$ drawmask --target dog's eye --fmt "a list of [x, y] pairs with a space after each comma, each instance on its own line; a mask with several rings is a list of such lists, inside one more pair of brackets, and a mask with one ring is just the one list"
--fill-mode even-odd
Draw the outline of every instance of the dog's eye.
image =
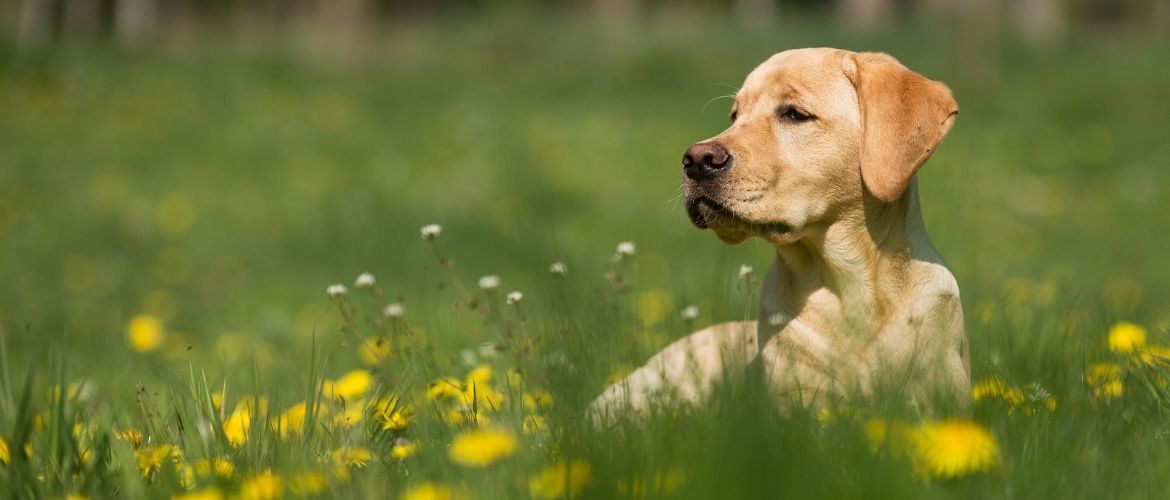
[[793, 106], [783, 106], [777, 111], [782, 120], [797, 122], [805, 122], [811, 120], [813, 116], [804, 113]]
[[729, 116], [730, 122], [734, 123], [736, 120], [738, 115], [736, 110], [731, 111], [731, 112]]

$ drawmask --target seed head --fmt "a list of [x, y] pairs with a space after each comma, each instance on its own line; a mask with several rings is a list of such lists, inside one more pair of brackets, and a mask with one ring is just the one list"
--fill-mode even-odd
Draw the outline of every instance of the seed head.
[[513, 291], [508, 293], [506, 297], [506, 303], [509, 305], [514, 305], [521, 301], [523, 297], [522, 292], [518, 291]]
[[347, 294], [348, 292], [347, 288], [344, 285], [338, 284], [328, 286], [326, 291], [329, 298], [338, 298]]
[[442, 231], [442, 226], [438, 224], [431, 224], [423, 226], [420, 230], [421, 236], [423, 240], [427, 241], [431, 241], [438, 237]]
[[368, 288], [373, 287], [376, 283], [376, 279], [374, 275], [367, 272], [362, 274], [357, 277], [354, 284], [355, 288], [360, 289]]
[[694, 305], [689, 305], [681, 310], [680, 315], [683, 319], [690, 320], [696, 319], [699, 314], [699, 308]]
[[618, 244], [616, 248], [616, 252], [615, 257], [619, 258], [634, 255], [636, 250], [634, 242], [630, 241], [623, 241]]
[[481, 277], [478, 281], [478, 286], [482, 289], [486, 291], [491, 291], [496, 290], [499, 286], [499, 280], [498, 276], [494, 275], [486, 275]]
[[392, 303], [383, 308], [383, 316], [391, 318], [398, 318], [404, 316], [404, 306], [400, 303]]
[[740, 280], [746, 280], [750, 278], [754, 275], [754, 268], [750, 266], [746, 265], [741, 265], [738, 274]]
[[560, 261], [556, 261], [551, 264], [549, 268], [550, 274], [557, 276], [565, 276], [567, 273], [567, 269], [565, 264]]

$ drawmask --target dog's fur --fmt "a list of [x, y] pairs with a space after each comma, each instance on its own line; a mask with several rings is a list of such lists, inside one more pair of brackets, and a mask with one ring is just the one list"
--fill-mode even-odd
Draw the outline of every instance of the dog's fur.
[[717, 382], [758, 362], [766, 385], [785, 404], [821, 406], [843, 397], [867, 397], [881, 389], [899, 391], [911, 404], [928, 406], [940, 396], [962, 406], [969, 400], [969, 361], [958, 284], [928, 239], [919, 209], [915, 175], [949, 130], [959, 110], [947, 86], [913, 72], [888, 55], [818, 48], [791, 50], [776, 54], [752, 71], [736, 95], [729, 129], [702, 143], [721, 144], [731, 156], [724, 173], [706, 180], [684, 179], [687, 209], [696, 226], [711, 228], [723, 241], [734, 244], [756, 236], [773, 244], [778, 258], [763, 283], [759, 321], [717, 324], [675, 342], [598, 397], [589, 409], [595, 421], [620, 413], [645, 411], [656, 397], [696, 403], [706, 397]]

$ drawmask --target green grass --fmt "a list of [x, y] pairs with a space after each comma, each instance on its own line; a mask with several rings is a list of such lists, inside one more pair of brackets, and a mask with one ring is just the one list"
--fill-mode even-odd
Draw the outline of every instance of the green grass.
[[[613, 497], [625, 485], [669, 472], [686, 478], [674, 497], [997, 498], [1151, 498], [1170, 488], [1165, 391], [1147, 369], [1124, 360], [1126, 394], [1114, 399], [1095, 397], [1082, 379], [1087, 365], [1117, 359], [1105, 348], [1108, 327], [1123, 319], [1146, 326], [1153, 343], [1164, 343], [1170, 321], [1170, 266], [1166, 259], [1170, 176], [1167, 41], [1083, 33], [1058, 50], [1033, 51], [1010, 40], [970, 38], [910, 24], [866, 38], [809, 18], [764, 31], [686, 20], [648, 22], [637, 31], [598, 31], [563, 18], [545, 17], [404, 26], [358, 50], [321, 54], [290, 40], [237, 45], [209, 42], [132, 50], [99, 45], [69, 45], [29, 52], [0, 43], [0, 326], [4, 331], [0, 394], [0, 434], [12, 448], [0, 484], [15, 496], [165, 497], [182, 490], [179, 467], [167, 462], [147, 479], [139, 472], [132, 446], [113, 431], [138, 428], [149, 444], [177, 444], [185, 466], [220, 456], [235, 464], [232, 479], [199, 478], [231, 497], [253, 475], [271, 468], [286, 486], [302, 471], [322, 471], [331, 496], [386, 497], [428, 480], [484, 498], [525, 497], [534, 474], [552, 460], [584, 459], [593, 471], [582, 497]], [[962, 287], [976, 380], [996, 376], [1017, 387], [1039, 384], [1059, 405], [1031, 414], [981, 402], [974, 417], [997, 438], [1004, 460], [990, 471], [952, 480], [922, 480], [906, 457], [870, 448], [863, 423], [881, 415], [871, 408], [840, 409], [840, 416], [777, 415], [747, 387], [728, 387], [702, 410], [664, 413], [645, 425], [594, 433], [580, 424], [584, 407], [612, 375], [699, 326], [751, 316], [754, 294], [735, 281], [741, 263], [764, 271], [773, 255], [761, 242], [729, 247], [688, 225], [678, 200], [678, 159], [686, 146], [723, 129], [728, 95], [756, 63], [783, 48], [819, 45], [891, 52], [912, 68], [951, 85], [963, 111], [949, 138], [919, 176], [927, 227]], [[484, 470], [453, 465], [445, 448], [458, 433], [421, 394], [431, 379], [467, 374], [460, 352], [507, 336], [534, 341], [532, 352], [490, 359], [505, 405], [488, 417], [520, 439], [515, 454]], [[372, 415], [348, 430], [327, 423], [342, 405], [317, 392], [319, 384], [361, 366], [359, 340], [409, 325], [414, 349], [371, 368], [375, 381], [366, 402], [397, 393], [415, 405], [415, 420], [405, 431], [385, 431]], [[221, 427], [244, 395], [264, 396], [272, 417], [301, 400], [325, 399], [300, 439], [283, 440], [258, 417], [244, 446], [231, 445]], [[523, 434], [521, 396], [502, 382], [509, 367], [523, 371], [527, 386], [552, 392], [546, 432]], [[368, 270], [378, 277], [383, 300], [350, 290], [356, 317], [349, 325], [323, 291]], [[126, 343], [126, 325], [139, 313], [163, 319], [168, 339], [157, 352], [138, 354]], [[430, 222], [444, 225], [443, 247], [474, 301], [494, 312], [477, 315], [417, 231]], [[618, 291], [604, 277], [617, 241], [635, 240], [639, 252], [622, 272], [632, 283]], [[329, 454], [345, 445], [363, 446], [374, 454], [366, 467], [338, 477]], [[398, 437], [421, 442], [419, 454], [401, 462], [389, 454]], [[405, 324], [375, 321], [384, 302], [405, 304]], [[492, 298], [474, 287], [486, 273], [501, 276], [501, 290]], [[86, 387], [76, 397], [54, 398], [53, 386]], [[511, 289], [525, 292], [518, 311], [502, 301]], [[702, 311], [693, 323], [677, 316], [690, 303]], [[569, 274], [556, 280], [546, 270], [559, 259]], [[217, 410], [210, 395], [222, 391], [226, 402]]]

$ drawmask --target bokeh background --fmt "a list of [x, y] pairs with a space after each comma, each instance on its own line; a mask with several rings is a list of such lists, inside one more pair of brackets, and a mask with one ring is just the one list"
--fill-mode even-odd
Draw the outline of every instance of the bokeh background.
[[[1034, 361], [1029, 345], [1065, 341], [1069, 332], [1099, 332], [1115, 320], [1131, 319], [1164, 333], [1170, 320], [1170, 120], [1170, 3], [1163, 0], [837, 1], [722, 0], [458, 1], [2, 0], [0, 10], [0, 317], [11, 371], [40, 366], [67, 350], [72, 370], [129, 399], [136, 380], [191, 363], [219, 378], [262, 370], [271, 381], [299, 380], [313, 339], [330, 346], [340, 320], [323, 290], [369, 270], [450, 353], [480, 341], [453, 324], [443, 275], [417, 233], [422, 224], [442, 223], [450, 254], [469, 283], [482, 274], [500, 275], [505, 290], [522, 289], [529, 301], [549, 301], [547, 268], [555, 259], [567, 263], [573, 289], [587, 305], [607, 285], [602, 274], [617, 241], [633, 240], [638, 247], [638, 303], [647, 334], [632, 363], [687, 330], [674, 318], [685, 304], [699, 305], [701, 324], [743, 317], [745, 297], [735, 294], [735, 272], [742, 263], [765, 269], [773, 255], [763, 243], [729, 247], [689, 225], [679, 202], [679, 159], [685, 147], [724, 128], [730, 95], [755, 64], [783, 49], [816, 45], [890, 52], [912, 69], [951, 85], [963, 111], [954, 130], [920, 175], [927, 228], [961, 283], [979, 375], [1007, 356], [1036, 380], [1066, 360]], [[153, 357], [138, 356], [126, 343], [127, 323], [141, 313], [164, 321], [167, 341]], [[999, 341], [985, 342], [982, 326], [999, 321]], [[1045, 308], [1063, 320], [1035, 321], [1028, 312]], [[1005, 320], [1000, 302], [1026, 305]]]

